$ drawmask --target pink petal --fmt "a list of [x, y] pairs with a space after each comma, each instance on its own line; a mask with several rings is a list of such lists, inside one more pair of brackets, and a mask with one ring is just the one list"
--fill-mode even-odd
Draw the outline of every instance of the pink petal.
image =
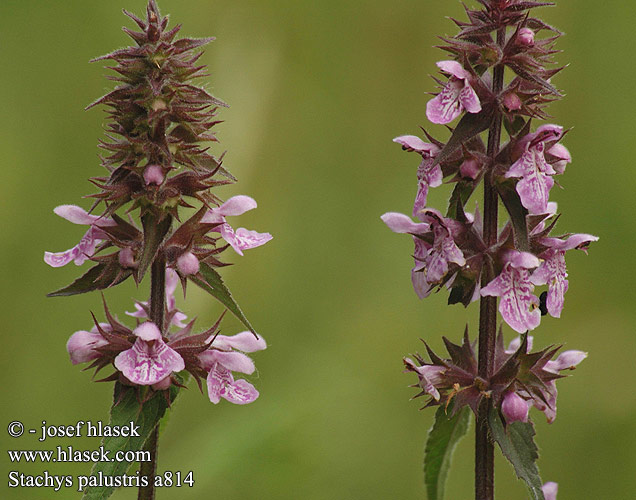
[[455, 77], [459, 79], [467, 79], [470, 77], [470, 73], [465, 70], [457, 61], [450, 60], [446, 61], [440, 61], [435, 64], [444, 72], [448, 73]]
[[546, 124], [537, 128], [534, 134], [534, 138], [538, 139], [542, 142], [550, 142], [557, 141], [562, 138], [563, 132], [563, 127], [558, 125], [552, 124]]
[[146, 341], [158, 340], [162, 338], [161, 332], [157, 326], [152, 322], [143, 323], [133, 330], [133, 334], [137, 336], [140, 339]]
[[147, 186], [153, 184], [158, 186], [162, 184], [165, 178], [165, 176], [162, 167], [159, 165], [150, 165], [145, 168], [143, 175], [144, 181]]
[[219, 215], [224, 216], [234, 216], [241, 215], [250, 210], [257, 208], [257, 203], [253, 198], [243, 195], [238, 195], [229, 199], [219, 207], [212, 210]]
[[429, 191], [429, 184], [422, 180], [418, 181], [418, 186], [412, 212], [413, 217], [420, 219], [420, 212], [426, 208], [428, 191]]
[[424, 272], [426, 265], [424, 261], [428, 253], [429, 245], [419, 238], [413, 237], [415, 247], [414, 252], [415, 264], [411, 272], [412, 283], [417, 296], [422, 299], [428, 296], [431, 292], [433, 287], [427, 282], [426, 272]]
[[425, 157], [433, 157], [439, 153], [440, 148], [434, 144], [424, 142], [423, 140], [416, 136], [410, 135], [405, 135], [394, 138], [393, 141], [401, 145], [405, 150], [418, 152]]
[[[509, 343], [508, 349], [504, 351], [507, 354], [513, 354], [518, 351], [521, 345], [521, 336], [518, 336]], [[526, 354], [532, 350], [533, 342], [533, 336], [529, 335], [527, 337]]]
[[226, 386], [225, 394], [222, 395], [226, 400], [232, 403], [241, 405], [250, 403], [254, 401], [259, 397], [259, 393], [252, 384], [243, 379], [238, 379], [233, 384]]
[[538, 267], [540, 263], [539, 259], [534, 255], [528, 252], [522, 252], [513, 250], [505, 254], [505, 258], [507, 262], [509, 262], [512, 267], [517, 268], [521, 268], [530, 269]]
[[210, 371], [207, 378], [208, 395], [211, 401], [215, 404], [219, 402], [221, 397], [235, 404], [247, 404], [252, 402], [259, 397], [259, 393], [251, 384], [244, 380], [239, 380], [235, 381], [230, 371], [229, 371], [217, 364]]
[[527, 401], [520, 397], [514, 392], [507, 392], [503, 399], [501, 409], [507, 423], [510, 424], [516, 421], [527, 422], [528, 418], [529, 408], [530, 406]]
[[239, 372], [247, 374], [252, 374], [255, 370], [254, 362], [246, 355], [240, 352], [228, 352], [211, 349], [203, 352], [198, 355], [203, 365], [204, 369], [211, 369], [216, 363], [233, 372]]
[[64, 252], [53, 253], [51, 252], [45, 252], [44, 257], [44, 262], [50, 266], [55, 268], [62, 267], [77, 259], [79, 254], [79, 250], [77, 246]]
[[451, 122], [456, 118], [461, 115], [463, 108], [459, 98], [463, 87], [462, 81], [458, 80], [450, 80], [441, 92], [434, 98], [427, 103], [426, 116], [432, 123], [439, 124], [446, 124]]
[[66, 345], [67, 352], [69, 353], [72, 364], [77, 364], [89, 361], [100, 357], [103, 355], [95, 349], [104, 345], [108, 344], [107, 340], [100, 334], [95, 332], [79, 331], [73, 334], [69, 339]]
[[433, 158], [424, 158], [418, 168], [417, 176], [418, 180], [427, 183], [431, 187], [437, 187], [441, 185], [443, 181], [443, 174], [441, 168], [438, 164], [434, 164], [435, 162]]
[[72, 205], [63, 205], [55, 208], [53, 213], [75, 224], [86, 225], [112, 226], [117, 225], [115, 221], [107, 217], [97, 216], [89, 214], [85, 210], [78, 206]]
[[145, 310], [142, 305], [142, 304], [147, 306], [147, 302], [137, 302], [134, 304], [135, 310], [134, 312], [126, 312], [125, 314], [132, 317], [141, 318], [147, 318], [148, 316]]
[[547, 482], [542, 486], [542, 490], [545, 500], [557, 500], [558, 486], [557, 482]]
[[157, 383], [174, 372], [182, 371], [185, 367], [184, 359], [175, 351], [168, 346], [161, 340], [157, 340], [150, 342], [146, 342], [139, 337], [132, 348], [122, 352], [115, 358], [114, 364], [116, 368], [122, 372], [124, 376], [134, 383], [140, 385], [152, 385]]
[[260, 233], [242, 228], [240, 228], [235, 232], [229, 224], [225, 223], [220, 226], [219, 230], [223, 239], [240, 255], [243, 256], [243, 250], [254, 248], [265, 244], [273, 238], [270, 233]]
[[186, 276], [191, 275], [197, 274], [200, 268], [200, 264], [198, 258], [191, 252], [186, 252], [177, 259], [176, 265], [178, 270], [181, 274]]
[[217, 364], [210, 369], [207, 379], [208, 394], [211, 402], [215, 404], [218, 404], [225, 391], [226, 386], [231, 385], [234, 381], [234, 380], [230, 371]]
[[221, 349], [237, 349], [244, 352], [253, 352], [266, 349], [267, 345], [263, 337], [261, 336], [256, 337], [252, 332], [245, 331], [232, 336], [217, 335], [213, 345]]
[[96, 246], [101, 240], [96, 237], [96, 230], [91, 226], [76, 246], [64, 252], [55, 253], [45, 252], [44, 261], [52, 267], [61, 267], [73, 261], [74, 261], [77, 266], [81, 265], [90, 257], [94, 254]]
[[513, 268], [510, 264], [506, 264], [502, 272], [484, 288], [480, 292], [482, 296], [496, 296], [501, 297], [499, 310], [507, 324], [516, 331], [520, 333], [536, 328], [540, 324], [541, 314], [538, 307], [539, 300], [532, 294], [534, 287], [529, 279], [529, 274], [527, 270]]
[[423, 223], [415, 223], [407, 216], [401, 213], [389, 212], [381, 216], [382, 221], [394, 232], [399, 233], [422, 234], [430, 230], [429, 224]]
[[459, 100], [461, 104], [467, 112], [472, 113], [479, 113], [482, 109], [479, 98], [473, 88], [466, 81], [466, 83], [459, 96]]
[[573, 369], [587, 357], [588, 353], [582, 351], [574, 350], [569, 350], [565, 351], [558, 356], [556, 360], [550, 362], [546, 367], [547, 369], [549, 365], [549, 370], [557, 373], [562, 370]]
[[550, 155], [558, 159], [557, 161], [552, 163], [553, 167], [558, 174], [563, 174], [568, 163], [571, 163], [572, 159], [571, 155], [569, 151], [564, 145], [557, 143], [550, 148], [547, 152]]

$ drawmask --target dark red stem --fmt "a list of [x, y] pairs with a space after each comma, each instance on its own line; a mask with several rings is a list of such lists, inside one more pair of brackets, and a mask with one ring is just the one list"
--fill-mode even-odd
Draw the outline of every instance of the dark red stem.
[[[164, 326], [165, 294], [165, 269], [166, 265], [164, 256], [159, 254], [152, 264], [151, 273], [150, 319], [158, 326], [163, 334]], [[148, 485], [139, 487], [138, 494], [138, 500], [155, 500], [154, 478], [156, 473], [158, 435], [159, 427], [158, 423], [151, 433], [144, 445], [143, 450], [150, 453], [150, 461], [140, 463], [140, 476], [146, 476]]]
[[[489, 436], [488, 423], [488, 414], [491, 408], [491, 400], [484, 398], [479, 408], [476, 426], [475, 455], [475, 500], [494, 500], [494, 446]], [[498, 194], [492, 178], [492, 171], [500, 145], [502, 118], [498, 105], [489, 131], [487, 155], [490, 159], [490, 169], [484, 177], [484, 240], [487, 246], [491, 247], [496, 244], [498, 233]], [[480, 299], [479, 336], [479, 376], [486, 381], [491, 377], [495, 347], [497, 316], [497, 297], [485, 296]], [[503, 89], [504, 77], [504, 64], [499, 64], [494, 67], [493, 74], [493, 93], [498, 97]], [[487, 263], [483, 269], [481, 286], [485, 286], [493, 279], [491, 266]], [[505, 27], [497, 31], [497, 43], [501, 48], [505, 42]]]

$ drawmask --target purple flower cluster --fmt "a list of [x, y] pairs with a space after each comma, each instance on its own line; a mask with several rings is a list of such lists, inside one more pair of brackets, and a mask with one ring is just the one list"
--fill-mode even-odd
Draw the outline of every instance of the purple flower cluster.
[[134, 312], [126, 314], [142, 320], [132, 331], [123, 325], [106, 310], [107, 323], [96, 323], [90, 331], [79, 331], [74, 333], [67, 342], [67, 350], [73, 365], [93, 361], [89, 367], [99, 370], [111, 364], [117, 371], [105, 380], [116, 380], [128, 386], [151, 386], [154, 391], [168, 390], [172, 384], [179, 385], [176, 373], [186, 370], [198, 380], [206, 378], [209, 399], [216, 404], [223, 398], [235, 404], [246, 404], [255, 400], [259, 394], [252, 384], [243, 379], [235, 380], [232, 371], [250, 375], [256, 370], [253, 361], [244, 354], [265, 349], [266, 343], [262, 337], [257, 337], [251, 332], [247, 331], [228, 337], [216, 333], [217, 324], [211, 330], [199, 335], [191, 335], [194, 322], [183, 323], [188, 317], [176, 308], [175, 292], [179, 279], [176, 270], [166, 268], [166, 317], [169, 324], [179, 329], [163, 335], [156, 324], [148, 320], [148, 303], [136, 302]]
[[[176, 38], [181, 25], [168, 29], [168, 17], [161, 16], [154, 0], [149, 0], [145, 20], [124, 11], [142, 31], [123, 28], [135, 44], [95, 59], [112, 61], [117, 87], [90, 105], [102, 104], [108, 109], [107, 139], [99, 144], [107, 153], [100, 159], [108, 175], [90, 179], [99, 191], [88, 196], [95, 201], [88, 211], [73, 205], [58, 206], [53, 212], [73, 223], [89, 227], [77, 245], [61, 253], [45, 252], [44, 261], [52, 267], [61, 267], [73, 262], [78, 266], [89, 260], [93, 267], [72, 284], [49, 295], [61, 296], [111, 288], [132, 276], [137, 284], [151, 271], [151, 296], [149, 301], [137, 301], [130, 315], [138, 320], [131, 330], [106, 309], [107, 323], [96, 322], [92, 330], [73, 333], [66, 346], [73, 364], [88, 362], [98, 371], [109, 366], [115, 371], [106, 378], [137, 389], [145, 398], [183, 383], [180, 372], [188, 372], [199, 382], [206, 380], [209, 399], [216, 404], [222, 398], [237, 404], [251, 403], [259, 394], [247, 380], [234, 378], [234, 373], [251, 375], [256, 367], [246, 354], [267, 348], [264, 339], [256, 334], [229, 292], [217, 270], [227, 265], [220, 257], [230, 247], [238, 254], [271, 241], [272, 235], [242, 228], [234, 229], [225, 218], [238, 216], [258, 206], [250, 196], [238, 195], [223, 202], [213, 189], [236, 181], [222, 164], [222, 158], [211, 156], [207, 143], [217, 140], [212, 130], [219, 122], [216, 118], [218, 109], [227, 105], [196, 84], [196, 79], [205, 75], [205, 67], [197, 62], [202, 54], [200, 48], [214, 39]], [[188, 280], [207, 291], [233, 313], [249, 330], [230, 337], [218, 335], [218, 323], [203, 333], [193, 334], [193, 324], [176, 306], [175, 292], [180, 281], [185, 295]], [[195, 208], [193, 201], [201, 205], [186, 221], [182, 210]]]
[[[417, 172], [417, 189], [411, 217], [397, 212], [384, 213], [382, 220], [393, 232], [411, 235], [414, 245], [411, 278], [414, 290], [420, 299], [444, 288], [449, 289], [449, 304], [460, 303], [466, 305], [485, 297], [499, 297], [498, 309], [504, 321], [516, 332], [522, 334], [537, 328], [546, 313], [558, 319], [563, 312], [565, 295], [569, 287], [565, 256], [568, 250], [579, 249], [585, 251], [598, 237], [588, 234], [553, 234], [559, 217], [556, 203], [549, 198], [557, 176], [563, 174], [572, 157], [562, 141], [567, 132], [560, 125], [544, 124], [532, 129], [534, 119], [545, 119], [544, 106], [562, 95], [549, 81], [560, 69], [547, 69], [555, 52], [553, 45], [559, 34], [556, 30], [523, 12], [540, 5], [533, 2], [482, 2], [483, 10], [467, 10], [470, 22], [455, 21], [462, 31], [454, 38], [441, 38], [446, 44], [440, 47], [453, 55], [453, 59], [437, 62], [444, 79], [438, 80], [441, 91], [426, 105], [426, 116], [431, 123], [447, 125], [459, 120], [446, 144], [437, 140], [425, 130], [426, 140], [410, 134], [392, 139], [406, 151], [419, 153], [421, 159]], [[406, 358], [407, 369], [417, 373], [423, 393], [431, 396], [431, 404], [440, 404], [454, 397], [456, 409], [468, 403], [476, 413], [479, 402], [485, 394], [494, 399], [508, 421], [526, 421], [530, 405], [540, 409], [552, 422], [556, 409], [556, 389], [554, 381], [562, 370], [571, 369], [586, 356], [579, 351], [567, 351], [553, 361], [546, 350], [532, 366], [534, 377], [544, 382], [534, 388], [523, 379], [529, 366], [509, 369], [497, 384], [480, 376], [470, 342], [466, 339], [461, 349], [465, 358], [459, 364], [456, 349], [451, 352], [451, 360], [444, 361], [431, 353], [431, 363], [416, 363]], [[480, 184], [487, 185], [506, 209], [508, 220], [500, 227], [497, 223], [497, 211], [490, 205], [483, 217], [478, 207], [468, 211], [468, 202]], [[446, 214], [427, 206], [428, 191], [444, 183], [454, 186]], [[495, 354], [495, 373], [509, 359], [531, 354], [516, 349]], [[501, 127], [493, 126], [498, 121], [503, 124], [508, 140], [500, 146]], [[502, 77], [505, 66], [515, 73], [508, 82]], [[557, 33], [549, 38], [538, 37], [540, 31]], [[488, 146], [480, 134], [489, 129]]]

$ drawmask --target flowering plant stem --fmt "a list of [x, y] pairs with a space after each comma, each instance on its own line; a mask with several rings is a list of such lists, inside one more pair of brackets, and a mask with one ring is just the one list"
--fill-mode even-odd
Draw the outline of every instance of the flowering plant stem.
[[[411, 281], [419, 299], [448, 288], [448, 304], [468, 305], [480, 299], [478, 342], [471, 342], [467, 325], [460, 345], [442, 337], [450, 358], [442, 359], [425, 343], [429, 361], [417, 353], [403, 360], [407, 371], [417, 373], [419, 392], [415, 397], [429, 396], [424, 407], [440, 406], [427, 440], [424, 465], [425, 481], [429, 500], [442, 500], [453, 450], [468, 428], [467, 406], [476, 416], [475, 459], [475, 500], [494, 500], [494, 441], [525, 483], [533, 500], [555, 500], [557, 485], [553, 482], [542, 483], [537, 464], [538, 450], [529, 411], [532, 406], [543, 412], [550, 424], [556, 418], [557, 380], [565, 377], [561, 372], [574, 369], [588, 354], [570, 349], [552, 360], [561, 346], [550, 345], [532, 352], [533, 337], [528, 333], [539, 326], [544, 315], [560, 318], [569, 284], [565, 261], [567, 250], [584, 250], [599, 237], [582, 233], [551, 236], [559, 218], [557, 204], [550, 200], [550, 191], [573, 158], [561, 142], [567, 131], [561, 125], [543, 124], [533, 130], [534, 120], [547, 120], [546, 105], [564, 96], [550, 81], [563, 67], [552, 67], [556, 41], [562, 33], [534, 16], [533, 9], [554, 4], [538, 0], [477, 0], [481, 8], [464, 7], [469, 20], [451, 19], [461, 30], [455, 37], [441, 37], [441, 49], [451, 54], [451, 59], [436, 62], [444, 77], [436, 80], [441, 90], [426, 105], [426, 116], [432, 124], [448, 125], [452, 133], [445, 144], [423, 129], [428, 142], [414, 135], [402, 135], [394, 139], [405, 151], [417, 153], [422, 159], [417, 171], [418, 184], [412, 213], [417, 222], [402, 213], [386, 212], [381, 218], [393, 232], [411, 235], [414, 245]], [[445, 215], [427, 204], [429, 189], [454, 184]], [[497, 332], [498, 310], [504, 323], [521, 335], [505, 346], [503, 323]], [[470, 210], [468, 202], [483, 182], [484, 205]], [[505, 67], [514, 75], [507, 84], [504, 79]], [[499, 199], [502, 203], [502, 228], [498, 223]], [[534, 289], [548, 286], [538, 297]], [[488, 133], [485, 145], [481, 133]]]
[[138, 492], [138, 500], [155, 500], [155, 493], [154, 478], [156, 470], [157, 450], [159, 431], [159, 424], [157, 424], [151, 433], [142, 450], [150, 453], [150, 462], [142, 462], [140, 465], [140, 476], [149, 478], [148, 482], [146, 486], [140, 485]]
[[[158, 256], [153, 263], [151, 269], [151, 286], [150, 309], [150, 316], [153, 322], [163, 330], [164, 321], [165, 299], [165, 258], [162, 256]], [[157, 424], [144, 445], [143, 450], [149, 452], [150, 456], [150, 461], [140, 463], [140, 476], [144, 476], [148, 478], [148, 483], [144, 486], [140, 485], [138, 492], [138, 500], [154, 500], [155, 494], [154, 478], [156, 470], [158, 441], [159, 435], [159, 424]]]
[[[488, 417], [492, 404], [491, 399], [484, 399], [480, 404], [477, 417], [475, 443], [475, 500], [492, 500], [494, 496], [494, 445], [489, 438]], [[479, 376], [486, 380], [491, 377], [495, 347], [497, 316], [497, 297], [483, 295], [480, 299], [479, 334], [479, 362], [478, 366]], [[491, 176], [487, 172], [484, 178], [484, 241], [488, 248], [496, 244], [498, 232], [498, 195]], [[489, 129], [487, 155], [493, 166], [500, 146], [502, 122], [501, 112], [495, 111], [492, 124]], [[504, 79], [504, 66], [500, 64], [493, 69], [493, 93], [498, 94], [502, 91]], [[486, 286], [494, 277], [492, 273], [492, 266], [486, 266], [486, 270], [482, 276], [482, 287]], [[503, 48], [505, 40], [505, 27], [497, 31], [497, 45]]]

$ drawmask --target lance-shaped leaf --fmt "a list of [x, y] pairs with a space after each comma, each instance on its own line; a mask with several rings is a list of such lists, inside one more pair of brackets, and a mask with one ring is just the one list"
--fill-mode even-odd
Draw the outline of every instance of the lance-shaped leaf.
[[497, 184], [497, 189], [502, 200], [510, 216], [514, 231], [515, 248], [520, 251], [529, 252], [530, 248], [527, 223], [526, 217], [528, 213], [527, 209], [522, 204], [520, 198], [512, 183], [506, 182]]
[[[165, 413], [169, 405], [167, 398], [160, 391], [151, 398], [140, 405], [135, 389], [124, 386], [119, 382], [115, 384], [114, 401], [110, 416], [109, 426], [129, 426], [131, 422], [138, 427], [137, 432], [138, 436], [103, 437], [102, 444], [104, 450], [108, 450], [113, 458], [116, 451], [135, 451], [140, 450]], [[102, 474], [110, 477], [124, 475], [129, 469], [132, 462], [120, 461], [96, 462], [90, 475]], [[104, 500], [111, 496], [116, 488], [104, 486], [87, 487], [84, 493], [83, 500]], [[174, 385], [170, 389], [169, 398], [171, 404], [180, 392], [178, 387]]]
[[466, 203], [474, 191], [477, 185], [476, 181], [470, 180], [459, 180], [456, 184], [451, 195], [447, 213], [447, 217], [456, 219], [460, 209], [463, 211]]
[[504, 428], [502, 420], [497, 409], [492, 408], [489, 414], [488, 421], [489, 427], [493, 437], [498, 444], [503, 454], [513, 466], [518, 477], [526, 483], [530, 491], [532, 500], [545, 500], [542, 490], [542, 483], [536, 463], [538, 456], [538, 449], [533, 439], [535, 434], [534, 428], [532, 423], [515, 422]]
[[432, 166], [442, 163], [446, 160], [464, 143], [478, 134], [489, 128], [493, 117], [492, 112], [484, 111], [477, 113], [466, 113], [456, 126], [448, 142], [437, 155]]
[[221, 277], [212, 267], [205, 263], [201, 263], [199, 274], [188, 276], [191, 280], [218, 300], [224, 305], [252, 332], [256, 334], [254, 329], [248, 320], [224, 283]]
[[90, 292], [90, 291], [101, 290], [114, 286], [126, 280], [132, 274], [130, 270], [121, 268], [117, 261], [113, 261], [106, 263], [101, 263], [93, 267], [82, 276], [69, 285], [46, 295], [47, 297], [68, 296]]
[[169, 230], [171, 226], [172, 220], [171, 216], [164, 214], [163, 218], [159, 220], [157, 215], [152, 212], [148, 212], [142, 217], [142, 221], [144, 232], [144, 244], [138, 267], [136, 273], [136, 281], [140, 283], [148, 268], [154, 259], [160, 246]]
[[425, 450], [424, 467], [424, 473], [425, 483], [429, 500], [442, 500], [444, 496], [445, 483], [451, 463], [453, 453], [459, 441], [467, 433], [470, 421], [470, 412], [468, 407], [464, 407], [457, 414], [450, 418], [446, 413], [445, 409], [442, 405], [436, 412], [434, 425], [429, 432]]

